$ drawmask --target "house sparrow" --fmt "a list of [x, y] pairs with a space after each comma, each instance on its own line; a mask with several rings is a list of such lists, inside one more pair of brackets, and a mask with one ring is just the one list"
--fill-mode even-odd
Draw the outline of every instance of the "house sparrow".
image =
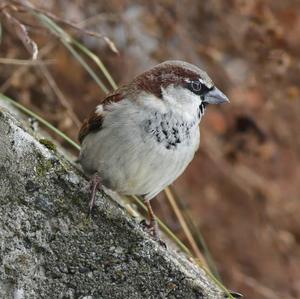
[[166, 61], [143, 73], [135, 78], [131, 83], [124, 85], [105, 98], [94, 110], [84, 122], [79, 134], [79, 139], [82, 145], [79, 161], [85, 173], [91, 177], [92, 194], [90, 208], [94, 206], [95, 193], [100, 183], [112, 190], [125, 195], [139, 195], [143, 197], [147, 206], [150, 225], [153, 234], [156, 238], [158, 231], [154, 214], [149, 201], [171, 183], [181, 174], [192, 160], [199, 145], [200, 135], [198, 126], [204, 114], [208, 104], [217, 104], [229, 101], [227, 97], [217, 88], [206, 73], [194, 65], [181, 61]]

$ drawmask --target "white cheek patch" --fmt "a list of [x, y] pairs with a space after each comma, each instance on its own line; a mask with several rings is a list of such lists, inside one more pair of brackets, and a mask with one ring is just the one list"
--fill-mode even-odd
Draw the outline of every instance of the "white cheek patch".
[[101, 104], [97, 106], [95, 112], [96, 114], [101, 115], [102, 115], [104, 110], [103, 109], [103, 104], [102, 106]]
[[[160, 111], [161, 113], [165, 113], [167, 111], [166, 108], [166, 103], [162, 100], [159, 98], [158, 98], [152, 94], [146, 93], [142, 93], [140, 96], [139, 100], [143, 103], [144, 107], [146, 107], [149, 109], [154, 109]], [[162, 92], [163, 94], [163, 90], [162, 88]]]

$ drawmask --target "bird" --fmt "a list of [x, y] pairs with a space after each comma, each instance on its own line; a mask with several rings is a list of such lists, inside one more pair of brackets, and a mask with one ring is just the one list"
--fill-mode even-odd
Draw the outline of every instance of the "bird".
[[94, 205], [96, 192], [102, 185], [122, 195], [134, 195], [142, 197], [148, 210], [148, 224], [151, 235], [155, 238], [159, 238], [157, 222], [150, 201], [161, 191], [176, 180], [183, 172], [192, 160], [200, 144], [200, 136], [199, 125], [208, 105], [230, 102], [227, 96], [216, 87], [212, 80], [205, 71], [190, 63], [178, 60], [169, 60], [159, 64], [137, 76], [129, 83], [123, 85], [104, 98], [92, 111], [83, 123], [78, 136], [81, 145], [81, 149], [78, 161], [86, 175], [90, 177], [91, 197], [89, 207], [90, 211]]

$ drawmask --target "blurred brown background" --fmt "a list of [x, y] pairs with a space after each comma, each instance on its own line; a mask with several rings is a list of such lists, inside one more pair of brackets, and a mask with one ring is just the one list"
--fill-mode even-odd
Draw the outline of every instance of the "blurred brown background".
[[[205, 238], [226, 286], [254, 299], [300, 298], [300, 134], [300, 0], [277, 1], [267, 0], [212, 0], [208, 1], [188, 0], [129, 1], [123, 0], [88, 0], [84, 1], [54, 0], [49, 1], [30, 1], [35, 5], [53, 12], [61, 18], [110, 37], [120, 51], [119, 55], [114, 54], [103, 41], [64, 27], [103, 60], [118, 84], [129, 81], [135, 75], [159, 62], [169, 59], [179, 59], [191, 62], [206, 70], [231, 101], [230, 105], [209, 108], [201, 125], [201, 147], [192, 163], [184, 174], [174, 185], [178, 194], [186, 200], [187, 207]], [[15, 15], [27, 26], [31, 38], [39, 44], [40, 58], [55, 60], [44, 68], [6, 64], [1, 64], [0, 81], [0, 91], [17, 100], [44, 117], [75, 140], [80, 122], [104, 95], [95, 83], [59, 41], [22, 12]], [[12, 29], [2, 17], [4, 27], [0, 50], [0, 57], [26, 59], [30, 56]], [[183, 235], [164, 199], [153, 202], [160, 215], [178, 235]], [[58, 95], [58, 87], [63, 94]], [[95, 71], [101, 72], [91, 64]]]

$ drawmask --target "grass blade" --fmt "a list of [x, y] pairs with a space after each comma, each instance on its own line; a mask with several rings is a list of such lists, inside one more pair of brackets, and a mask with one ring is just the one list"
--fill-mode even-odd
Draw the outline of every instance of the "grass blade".
[[110, 84], [113, 89], [114, 89], [118, 88], [115, 82], [105, 66], [98, 56], [97, 56], [91, 51], [82, 44], [77, 41], [74, 39], [52, 20], [48, 17], [44, 15], [35, 13], [35, 14], [42, 22], [47, 28], [57, 35], [59, 35], [64, 41], [70, 45], [73, 44], [92, 60], [93, 60], [102, 72], [107, 80]]
[[20, 110], [26, 114], [34, 118], [39, 122], [45, 126], [47, 128], [52, 131], [56, 134], [62, 138], [72, 146], [78, 150], [80, 150], [80, 146], [65, 134], [61, 131], [59, 130], [43, 118], [38, 115], [29, 109], [1, 93], [0, 94], [0, 99], [4, 100], [8, 102], [12, 105]]
[[93, 60], [100, 69], [114, 90], [117, 89], [117, 86], [115, 82], [111, 76], [107, 69], [102, 62], [98, 56], [97, 56], [87, 48], [77, 41], [76, 40], [72, 40], [72, 43], [76, 46], [84, 53]]
[[164, 188], [164, 192], [179, 222], [188, 240], [196, 258], [200, 260], [200, 261], [203, 266], [207, 266], [207, 265], [206, 261], [201, 252], [196, 242], [195, 241], [193, 236], [181, 212], [177, 204], [174, 196], [173, 193], [169, 187]]
[[179, 197], [171, 186], [168, 187], [171, 191], [174, 195], [174, 199], [178, 205], [178, 209], [180, 210], [183, 215], [185, 221], [193, 237], [193, 239], [196, 243], [197, 248], [202, 252], [203, 252], [204, 256], [210, 270], [216, 278], [217, 277], [221, 282], [221, 278], [219, 274], [215, 263], [200, 230], [197, 228], [192, 218], [186, 209], [184, 204], [182, 198]]
[[98, 85], [103, 91], [106, 95], [109, 91], [108, 89], [105, 85], [92, 69], [78, 53], [72, 46], [73, 40], [65, 31], [49, 18], [48, 17], [38, 13], [32, 12], [38, 19], [44, 27], [45, 27], [49, 30], [55, 35], [59, 37], [61, 41], [64, 45], [84, 68], [95, 81]]

